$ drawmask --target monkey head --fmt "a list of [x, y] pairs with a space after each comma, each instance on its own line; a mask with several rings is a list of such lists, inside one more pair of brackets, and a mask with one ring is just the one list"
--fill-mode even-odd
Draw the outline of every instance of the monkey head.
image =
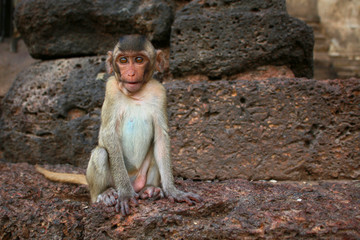
[[164, 59], [163, 54], [161, 50], [155, 50], [151, 42], [147, 40], [145, 36], [137, 35], [127, 35], [120, 38], [113, 51], [109, 51], [106, 62], [108, 74], [114, 72], [115, 76], [119, 83], [119, 87], [128, 95], [132, 95], [140, 91], [145, 84], [151, 79], [155, 69], [162, 72], [163, 71]]

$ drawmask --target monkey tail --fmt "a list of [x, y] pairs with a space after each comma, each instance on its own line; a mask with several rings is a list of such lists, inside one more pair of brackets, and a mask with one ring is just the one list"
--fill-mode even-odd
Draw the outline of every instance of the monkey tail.
[[35, 165], [36, 170], [40, 173], [44, 175], [45, 177], [46, 178], [52, 181], [67, 183], [79, 184], [88, 185], [86, 178], [84, 174], [77, 174], [63, 173], [53, 172], [41, 167], [37, 165]]

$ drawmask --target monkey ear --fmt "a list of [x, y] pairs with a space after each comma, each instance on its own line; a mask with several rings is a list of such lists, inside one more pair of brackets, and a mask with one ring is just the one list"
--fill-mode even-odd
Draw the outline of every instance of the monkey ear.
[[106, 69], [108, 74], [111, 74], [113, 72], [113, 68], [112, 64], [113, 60], [113, 55], [111, 51], [108, 51], [107, 54], [108, 55], [106, 61]]
[[155, 67], [157, 71], [162, 72], [164, 71], [165, 63], [165, 57], [164, 53], [160, 50], [157, 50], [156, 53], [156, 62]]

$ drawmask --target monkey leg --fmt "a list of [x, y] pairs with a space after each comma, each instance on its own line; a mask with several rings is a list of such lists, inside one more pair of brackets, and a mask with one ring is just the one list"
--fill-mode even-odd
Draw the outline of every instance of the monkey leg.
[[[117, 195], [114, 189], [112, 192], [110, 188], [109, 191], [104, 191], [113, 185], [113, 181], [111, 175], [107, 150], [101, 147], [97, 147], [92, 151], [86, 173], [86, 177], [89, 184], [91, 199], [92, 202], [95, 202], [99, 200], [108, 200], [107, 202], [111, 204], [113, 198], [115, 199]], [[104, 196], [100, 195], [104, 192]]]
[[154, 158], [153, 150], [153, 146], [151, 146], [147, 153], [145, 158], [141, 165], [140, 169], [139, 169], [134, 177], [131, 177], [132, 181], [132, 185], [136, 193], [142, 192], [145, 186], [149, 185], [158, 186], [159, 184], [159, 180], [160, 178], [158, 169], [154, 169], [154, 165], [157, 168]]
[[163, 190], [159, 187], [160, 183], [160, 176], [158, 168], [155, 161], [153, 160], [149, 170], [147, 176], [146, 186], [143, 189], [140, 194], [139, 193], [141, 199], [156, 198], [163, 198], [164, 196]]

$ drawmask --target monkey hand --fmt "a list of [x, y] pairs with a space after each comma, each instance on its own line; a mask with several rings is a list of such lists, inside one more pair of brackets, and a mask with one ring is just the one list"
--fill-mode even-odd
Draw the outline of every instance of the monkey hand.
[[133, 194], [129, 196], [127, 196], [121, 195], [119, 191], [117, 193], [118, 196], [116, 200], [115, 208], [116, 212], [121, 212], [122, 215], [125, 216], [130, 214], [130, 208], [129, 203], [132, 203], [132, 205], [137, 206], [138, 206], [138, 201], [136, 200], [140, 197], [139, 196], [137, 193], [133, 192]]
[[167, 196], [172, 203], [177, 202], [185, 202], [189, 205], [194, 205], [196, 201], [198, 203], [202, 201], [202, 198], [198, 195], [194, 193], [190, 192], [184, 192], [176, 189], [167, 194]]

